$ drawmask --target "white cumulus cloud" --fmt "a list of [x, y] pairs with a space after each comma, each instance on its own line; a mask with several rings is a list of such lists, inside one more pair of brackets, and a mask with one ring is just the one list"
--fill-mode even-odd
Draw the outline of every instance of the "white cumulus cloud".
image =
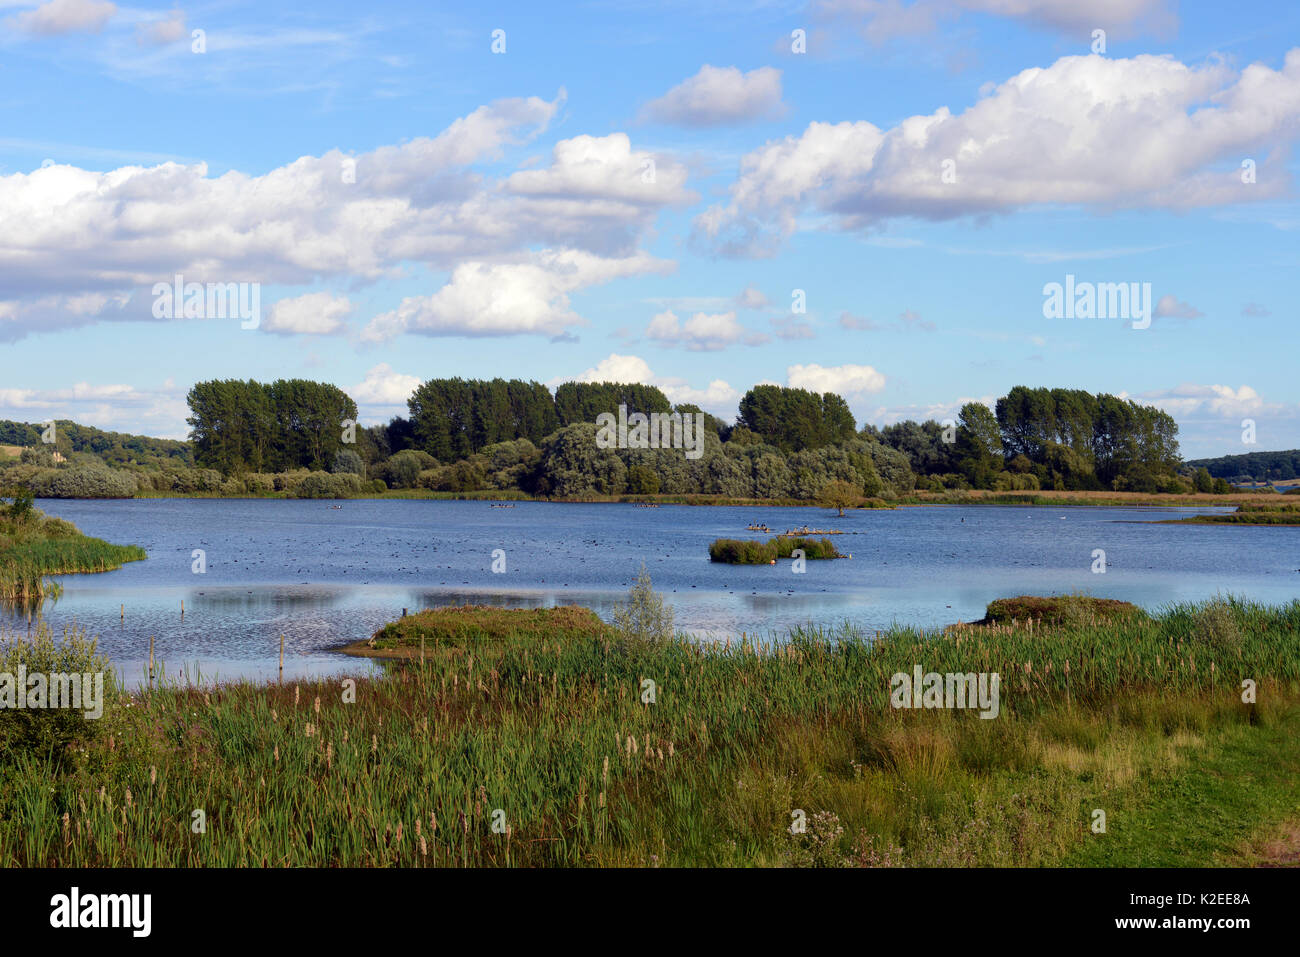
[[746, 73], [733, 66], [722, 68], [705, 64], [699, 72], [668, 91], [665, 95], [646, 104], [641, 113], [642, 119], [694, 128], [703, 128], [737, 124], [778, 117], [783, 113], [781, 71], [772, 67], [761, 67]]
[[845, 396], [877, 393], [885, 388], [886, 378], [871, 366], [850, 364], [826, 368], [816, 363], [792, 365], [787, 368], [787, 383], [790, 387], [806, 389], [817, 393], [832, 392]]
[[262, 322], [260, 328], [264, 331], [288, 335], [297, 334], [326, 335], [337, 334], [345, 329], [344, 319], [353, 311], [349, 298], [322, 291], [280, 300], [273, 304], [266, 319]]
[[[1300, 47], [1288, 52], [1279, 71], [1257, 62], [1236, 73], [1218, 60], [1192, 67], [1166, 55], [1141, 55], [1126, 59], [1092, 55], [1063, 57], [1048, 67], [1027, 69], [1003, 82], [961, 113], [942, 107], [884, 130], [869, 122], [812, 123], [801, 133], [770, 142], [743, 157], [727, 204], [715, 204], [696, 217], [695, 234], [731, 254], [765, 255], [773, 252], [807, 212], [827, 217], [845, 229], [858, 229], [895, 217], [919, 217], [937, 220], [1009, 211], [1037, 204], [1077, 204], [1100, 208], [1130, 207], [1183, 208], [1249, 202], [1287, 193], [1286, 149], [1300, 134]], [[1240, 158], [1257, 156], [1260, 171], [1254, 183], [1242, 183]]]

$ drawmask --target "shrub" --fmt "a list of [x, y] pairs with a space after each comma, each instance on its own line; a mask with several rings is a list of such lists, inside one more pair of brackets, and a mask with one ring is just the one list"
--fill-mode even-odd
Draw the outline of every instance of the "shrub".
[[1229, 653], [1236, 649], [1243, 641], [1243, 636], [1237, 622], [1233, 604], [1221, 598], [1214, 598], [1198, 608], [1193, 617], [1193, 639], [1204, 643], [1221, 653]]
[[614, 626], [622, 639], [628, 644], [654, 646], [669, 642], [674, 636], [674, 610], [665, 604], [663, 598], [653, 591], [650, 577], [643, 562], [635, 583], [630, 590], [627, 603], [616, 603], [613, 612]]
[[42, 471], [33, 478], [30, 486], [36, 497], [61, 498], [128, 498], [136, 495], [137, 485], [135, 478], [131, 473], [103, 468], [72, 468]]
[[407, 449], [394, 454], [383, 466], [384, 476], [390, 487], [405, 488], [417, 487], [421, 472], [437, 468], [439, 463], [431, 456], [424, 452]]
[[172, 490], [184, 494], [220, 492], [222, 487], [223, 478], [220, 472], [210, 469], [184, 469], [177, 472], [172, 482]]
[[[24, 667], [27, 675], [61, 673], [74, 675], [103, 673], [103, 705], [111, 702], [119, 693], [109, 660], [97, 652], [96, 643], [75, 627], [64, 632], [62, 641], [56, 641], [47, 622], [41, 620], [30, 641], [17, 634], [9, 634], [0, 640], [0, 672], [16, 676], [20, 665]], [[102, 721], [87, 719], [86, 713], [90, 708], [75, 709], [66, 707], [18, 708], [7, 707], [0, 710], [0, 764], [20, 757], [61, 759], [72, 742], [89, 740], [100, 733]]]
[[245, 478], [245, 486], [249, 494], [260, 495], [268, 495], [276, 490], [275, 479], [274, 475], [263, 473], [249, 473]]
[[336, 474], [354, 474], [360, 477], [365, 478], [365, 465], [360, 455], [352, 449], [342, 449], [336, 454], [331, 471]]
[[298, 484], [294, 493], [297, 498], [314, 499], [345, 498], [360, 491], [360, 477], [354, 474], [334, 474], [323, 472], [310, 472]]
[[11, 521], [22, 523], [28, 520], [33, 515], [34, 495], [30, 489], [21, 488], [15, 490], [12, 494], [10, 503], [5, 507], [5, 514]]
[[274, 490], [295, 494], [298, 486], [311, 472], [305, 469], [277, 473], [273, 476]]
[[74, 524], [66, 520], [55, 517], [44, 517], [41, 522], [40, 529], [41, 534], [48, 538], [70, 538], [81, 534]]

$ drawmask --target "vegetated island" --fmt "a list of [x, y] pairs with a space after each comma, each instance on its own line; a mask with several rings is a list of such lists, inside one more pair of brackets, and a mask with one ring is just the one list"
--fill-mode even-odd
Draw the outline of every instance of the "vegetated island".
[[59, 518], [47, 516], [33, 506], [33, 496], [29, 490], [19, 489], [0, 497], [0, 601], [28, 604], [61, 594], [61, 585], [46, 578], [53, 575], [102, 572], [116, 569], [126, 562], [145, 559], [147, 555], [142, 548], [132, 545], [122, 546], [84, 535], [71, 523]]
[[801, 549], [806, 559], [833, 559], [851, 557], [838, 552], [831, 540], [825, 537], [818, 539], [807, 537], [780, 535], [766, 541], [727, 539], [717, 539], [709, 545], [710, 561], [731, 564], [775, 564], [777, 559], [792, 558], [795, 549]]
[[[314, 680], [191, 687], [175, 684], [129, 694], [113, 683], [102, 720], [56, 722], [62, 712], [0, 710], [0, 765], [10, 785], [0, 795], [0, 866], [439, 866], [1179, 866], [1278, 863], [1296, 848], [1268, 849], [1278, 834], [1295, 833], [1294, 780], [1300, 769], [1300, 602], [1270, 608], [1228, 598], [1094, 620], [1076, 599], [1020, 597], [989, 611], [998, 624], [948, 633], [895, 626], [876, 634], [858, 628], [798, 629], [767, 641], [700, 642], [674, 633], [646, 588], [608, 625], [581, 609], [444, 609], [413, 614], [379, 631], [373, 653], [400, 657], [376, 677]], [[896, 684], [919, 667], [928, 675], [1000, 676], [996, 720], [992, 700], [940, 708], [895, 705]], [[43, 622], [34, 641], [0, 642], [0, 671], [39, 659], [46, 671], [98, 670], [85, 643], [55, 644]], [[208, 808], [206, 835], [196, 840], [185, 826], [196, 807]], [[1093, 833], [1094, 808], [1108, 809], [1106, 835]]]
[[1235, 512], [1200, 515], [1158, 522], [1162, 524], [1230, 525], [1249, 526], [1300, 526], [1300, 504], [1251, 503], [1239, 505]]

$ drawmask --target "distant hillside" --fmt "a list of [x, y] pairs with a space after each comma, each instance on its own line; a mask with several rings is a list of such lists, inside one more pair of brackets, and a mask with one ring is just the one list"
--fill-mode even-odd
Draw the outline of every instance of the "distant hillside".
[[[55, 420], [55, 450], [65, 456], [74, 453], [89, 453], [97, 456], [110, 466], [136, 465], [158, 467], [166, 465], [179, 466], [191, 466], [193, 462], [192, 446], [188, 442], [106, 431], [67, 420]], [[42, 445], [42, 435], [46, 427], [44, 423], [25, 423], [0, 419], [0, 446], [36, 447]]]
[[1212, 477], [1221, 477], [1231, 482], [1262, 481], [1287, 482], [1300, 478], [1300, 449], [1287, 451], [1256, 452], [1189, 461], [1185, 464], [1195, 468], [1204, 467]]

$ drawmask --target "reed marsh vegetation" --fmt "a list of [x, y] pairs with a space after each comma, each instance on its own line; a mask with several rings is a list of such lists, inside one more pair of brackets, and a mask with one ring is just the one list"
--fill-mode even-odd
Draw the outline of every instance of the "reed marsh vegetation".
[[59, 584], [48, 581], [48, 576], [113, 570], [128, 562], [146, 558], [146, 552], [139, 547], [114, 545], [99, 539], [83, 535], [73, 524], [58, 518], [47, 516], [33, 507], [30, 493], [17, 492], [7, 505], [0, 506], [0, 600], [28, 604], [59, 595]]
[[[1273, 608], [1226, 599], [1139, 616], [965, 626], [941, 634], [899, 627], [883, 632], [798, 630], [778, 640], [702, 644], [684, 639], [640, 641], [568, 608], [485, 617], [477, 610], [420, 613], [380, 631], [393, 650], [438, 635], [437, 652], [393, 662], [384, 678], [200, 687], [172, 685], [132, 694], [116, 690], [101, 722], [59, 753], [29, 749], [10, 753], [0, 770], [0, 866], [737, 866], [1040, 865], [1087, 853], [1091, 809], [1107, 808], [1117, 851], [1105, 863], [1139, 860], [1165, 837], [1149, 827], [1152, 794], [1168, 780], [1208, 788], [1198, 768], [1232, 748], [1261, 775], [1230, 823], [1209, 814], [1179, 863], [1211, 863], [1240, 844], [1241, 828], [1276, 828], [1295, 799], [1284, 770], [1300, 762], [1300, 602]], [[891, 710], [890, 678], [919, 664], [927, 671], [997, 672], [1002, 676], [1000, 717], [982, 720], [975, 711]], [[1242, 678], [1258, 682], [1258, 704], [1241, 703]], [[804, 833], [789, 832], [796, 810], [805, 813]]]

